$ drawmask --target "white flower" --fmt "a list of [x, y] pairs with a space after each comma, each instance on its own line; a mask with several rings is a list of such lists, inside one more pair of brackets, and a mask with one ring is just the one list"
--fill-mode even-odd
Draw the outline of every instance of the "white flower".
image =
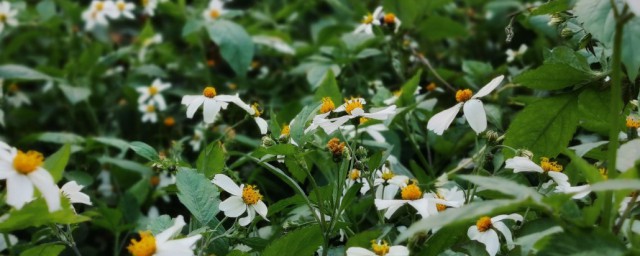
[[[8, 234], [9, 240], [9, 242], [12, 246], [17, 244], [18, 240], [19, 239], [15, 236], [11, 234]], [[8, 248], [8, 246], [5, 240], [6, 239], [0, 239], [0, 252], [1, 252]], [[0, 233], [0, 236], [4, 236], [4, 234]]]
[[363, 32], [367, 34], [373, 34], [373, 25], [379, 26], [380, 24], [380, 18], [382, 18], [382, 6], [378, 6], [375, 10], [373, 14], [369, 14], [364, 16], [362, 21], [360, 25], [355, 29], [353, 33], [361, 33]]
[[209, 22], [217, 19], [221, 16], [228, 12], [224, 9], [224, 2], [220, 0], [211, 0], [209, 3], [208, 8], [204, 11], [202, 15], [205, 20]]
[[347, 194], [345, 193], [356, 183], [361, 183], [364, 185], [360, 188], [360, 194], [365, 194], [369, 189], [369, 185], [365, 186], [364, 184], [368, 184], [364, 177], [362, 177], [363, 172], [359, 170], [354, 168], [348, 174], [348, 176], [345, 182], [345, 186], [343, 190], [343, 194]]
[[171, 227], [154, 236], [150, 231], [139, 232], [140, 240], [131, 239], [131, 243], [127, 248], [130, 253], [135, 256], [150, 255], [162, 256], [167, 255], [179, 255], [190, 256], [194, 255], [193, 250], [197, 241], [201, 238], [200, 234], [178, 239], [169, 240], [180, 234], [181, 231], [186, 224], [182, 216], [180, 215], [175, 218], [174, 223]]
[[141, 118], [142, 123], [143, 122], [147, 122], [156, 123], [157, 121], [157, 114], [155, 105], [153, 103], [149, 103], [147, 104], [143, 104], [139, 105], [139, 111], [143, 114]]
[[164, 83], [159, 79], [155, 79], [150, 86], [146, 86], [135, 88], [140, 94], [138, 99], [138, 103], [141, 104], [149, 100], [148, 104], [154, 104], [158, 106], [158, 110], [162, 111], [166, 109], [166, 102], [164, 98], [161, 93], [163, 91], [171, 87], [171, 83]]
[[465, 200], [465, 195], [463, 191], [459, 190], [457, 186], [453, 186], [451, 189], [441, 188], [437, 188], [436, 193], [428, 193], [429, 197], [442, 200], [447, 203], [436, 203], [436, 207], [438, 211], [444, 211], [448, 207], [453, 207], [455, 208], [460, 207], [464, 204]]
[[237, 94], [235, 96], [231, 96], [231, 102], [240, 107], [244, 110], [250, 115], [251, 115], [258, 126], [261, 134], [266, 134], [268, 130], [268, 122], [261, 117], [263, 110], [260, 109], [259, 103], [255, 103], [251, 105], [247, 104], [239, 98]]
[[342, 105], [335, 109], [333, 112], [339, 113], [342, 112], [346, 112], [346, 115], [331, 119], [328, 119], [328, 122], [321, 122], [317, 124], [328, 134], [332, 133], [339, 128], [345, 123], [350, 120], [355, 118], [362, 117], [369, 119], [383, 120], [387, 119], [395, 113], [396, 106], [392, 105], [379, 111], [368, 113], [364, 112], [363, 106], [367, 102], [362, 98], [353, 98], [348, 100]]
[[[380, 170], [376, 170], [375, 175], [374, 184], [372, 185], [376, 188], [375, 195], [375, 199], [382, 199], [391, 200], [395, 197], [397, 193], [400, 188], [405, 186], [409, 180], [409, 177], [402, 175], [397, 175], [392, 172], [385, 164]], [[369, 183], [364, 183], [362, 188], [365, 192], [369, 190]]]
[[366, 249], [361, 247], [350, 247], [346, 252], [346, 256], [375, 256], [379, 255], [392, 256], [409, 256], [409, 251], [407, 247], [399, 245], [393, 246], [389, 246], [387, 242], [378, 240], [378, 241], [373, 240], [371, 245], [372, 251]]
[[141, 48], [138, 54], [138, 59], [142, 62], [144, 59], [146, 55], [148, 49], [151, 45], [158, 44], [162, 43], [164, 37], [160, 34], [156, 34], [151, 37], [147, 38], [143, 40]]
[[640, 17], [640, 1], [636, 0], [626, 0], [627, 4], [631, 10], [636, 16]]
[[447, 203], [442, 200], [434, 198], [428, 194], [424, 194], [415, 183], [403, 184], [401, 191], [401, 200], [389, 199], [375, 199], [374, 203], [378, 210], [386, 210], [384, 217], [389, 219], [398, 209], [406, 204], [411, 205], [424, 219], [432, 215], [437, 214], [437, 210], [436, 203]]
[[561, 172], [564, 167], [556, 162], [551, 161], [547, 158], [542, 156], [540, 165], [536, 164], [527, 157], [518, 157], [520, 156], [506, 160], [505, 168], [513, 169], [514, 173], [523, 172], [527, 172], [546, 173], [557, 185], [555, 191], [562, 193], [575, 194], [572, 198], [576, 199], [583, 198], [591, 192], [588, 185], [578, 186], [572, 187], [568, 181], [568, 176]]
[[7, 102], [10, 105], [16, 108], [18, 108], [24, 105], [31, 105], [31, 102], [29, 98], [25, 93], [21, 91], [16, 83], [9, 84], [7, 96], [5, 98]]
[[509, 62], [509, 63], [515, 60], [515, 58], [522, 56], [526, 51], [528, 49], [527, 45], [523, 44], [522, 44], [517, 51], [511, 50], [513, 49], [508, 49], [506, 52], [507, 58], [507, 62]]
[[154, 16], [155, 14], [155, 9], [156, 9], [158, 4], [158, 0], [144, 0], [142, 1], [143, 9], [143, 13], [150, 16]]
[[0, 2], [0, 32], [1, 34], [4, 29], [5, 23], [8, 25], [13, 26], [18, 26], [18, 22], [16, 18], [14, 17], [17, 15], [18, 11], [14, 9], [15, 10], [11, 10], [11, 6], [9, 2], [5, 1], [1, 1], [3, 2]]
[[267, 207], [262, 200], [262, 196], [256, 186], [243, 184], [239, 186], [232, 181], [229, 177], [223, 174], [216, 174], [211, 182], [232, 195], [221, 203], [218, 208], [224, 212], [225, 216], [235, 218], [247, 212], [247, 216], [239, 219], [239, 224], [242, 226], [247, 226], [254, 218], [256, 212], [266, 220], [267, 220]]
[[[365, 132], [366, 133], [377, 142], [386, 143], [386, 138], [380, 133], [390, 130], [386, 125], [381, 123], [368, 125], [365, 118], [360, 120], [360, 125], [358, 128], [359, 133]], [[345, 137], [348, 139], [354, 138], [356, 135], [356, 126], [352, 125], [344, 125], [342, 127]], [[364, 123], [361, 122], [364, 121]]]
[[80, 185], [75, 181], [70, 181], [65, 184], [60, 188], [60, 192], [66, 197], [70, 200], [71, 203], [80, 203], [88, 205], [92, 205], [90, 198], [87, 194], [81, 192], [82, 188], [84, 188], [84, 186]]
[[383, 22], [388, 25], [393, 25], [394, 27], [394, 33], [397, 33], [401, 25], [401, 21], [399, 20], [395, 14], [391, 13], [385, 13], [382, 17]]
[[196, 128], [194, 131], [194, 133], [189, 142], [189, 143], [191, 146], [193, 151], [195, 152], [199, 151], [204, 138], [204, 135], [202, 131], [201, 130]]
[[108, 22], [106, 18], [106, 13], [114, 11], [115, 6], [114, 6], [112, 1], [92, 1], [88, 9], [82, 13], [82, 18], [85, 22], [85, 30], [91, 30], [97, 25], [103, 26], [107, 26]]
[[507, 243], [507, 247], [511, 250], [514, 246], [511, 232], [507, 226], [502, 221], [506, 219], [511, 219], [520, 222], [524, 219], [520, 214], [511, 214], [509, 215], [500, 215], [492, 218], [488, 217], [481, 217], [476, 223], [476, 225], [470, 226], [467, 232], [469, 239], [478, 241], [479, 242], [485, 244], [486, 250], [490, 256], [495, 256], [500, 249], [500, 243], [498, 235], [494, 228], [502, 233]]
[[202, 95], [187, 95], [183, 96], [181, 104], [187, 105], [187, 117], [192, 119], [196, 111], [203, 104], [203, 114], [204, 122], [208, 124], [213, 123], [220, 109], [224, 109], [228, 106], [228, 102], [237, 102], [237, 96], [223, 95], [217, 95], [215, 88], [209, 86], [204, 89]]
[[111, 177], [110, 172], [106, 170], [102, 170], [97, 177], [101, 182], [97, 189], [97, 191], [101, 194], [106, 197], [110, 197], [113, 193], [113, 187], [111, 183]]
[[489, 83], [479, 90], [477, 94], [472, 96], [472, 92], [468, 89], [462, 90], [458, 90], [456, 94], [456, 99], [459, 103], [450, 108], [440, 112], [435, 115], [428, 121], [427, 128], [437, 134], [442, 135], [444, 131], [448, 128], [455, 118], [462, 107], [463, 107], [464, 116], [471, 127], [478, 135], [486, 129], [487, 125], [486, 115], [483, 104], [478, 98], [488, 95], [500, 84], [505, 77], [502, 75], [493, 79]]
[[50, 213], [61, 209], [59, 189], [50, 173], [40, 166], [43, 164], [44, 158], [42, 154], [36, 151], [23, 152], [9, 146], [3, 142], [0, 142], [0, 179], [6, 179], [7, 198], [6, 203], [20, 210], [25, 204], [33, 199], [34, 190], [34, 186], [40, 191], [46, 202]]
[[131, 3], [128, 3], [123, 0], [119, 0], [112, 4], [112, 7], [106, 10], [106, 15], [113, 19], [116, 19], [122, 16], [129, 19], [134, 19], [135, 17], [132, 12], [135, 8], [135, 4]]

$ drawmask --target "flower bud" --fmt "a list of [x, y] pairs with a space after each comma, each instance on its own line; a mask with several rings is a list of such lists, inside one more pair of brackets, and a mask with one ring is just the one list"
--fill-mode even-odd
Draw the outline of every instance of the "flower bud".
[[359, 146], [356, 151], [356, 157], [359, 159], [366, 159], [368, 157], [368, 153], [367, 149], [362, 146]]
[[262, 139], [262, 146], [267, 148], [272, 146], [275, 145], [275, 141], [269, 136], [263, 136]]
[[565, 28], [563, 29], [562, 29], [561, 33], [561, 37], [567, 39], [573, 37], [575, 34], [575, 32], [569, 28]]
[[533, 158], [533, 153], [531, 151], [524, 149], [521, 149], [517, 150], [516, 154], [519, 156], [524, 157], [531, 159]]

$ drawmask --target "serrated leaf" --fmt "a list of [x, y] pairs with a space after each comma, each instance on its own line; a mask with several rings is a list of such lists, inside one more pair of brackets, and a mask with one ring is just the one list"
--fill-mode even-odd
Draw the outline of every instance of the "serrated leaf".
[[152, 234], [156, 235], [167, 229], [173, 225], [173, 221], [170, 216], [165, 214], [166, 215], [162, 215], [155, 218], [149, 219], [148, 225], [146, 226], [147, 230], [151, 231], [153, 233]]
[[514, 83], [518, 83], [533, 89], [554, 90], [560, 89], [572, 86], [585, 84], [594, 79], [595, 77], [592, 73], [586, 72], [564, 64], [554, 63], [547, 63], [535, 69], [527, 71], [514, 78]]
[[220, 204], [219, 191], [214, 184], [202, 174], [189, 169], [185, 169], [183, 168], [176, 173], [176, 185], [179, 191], [177, 195], [180, 201], [193, 215], [199, 221], [205, 225], [212, 221], [217, 213], [219, 212], [218, 205]]
[[227, 62], [238, 76], [245, 76], [253, 58], [254, 52], [254, 46], [251, 38], [243, 27], [231, 21], [221, 19], [206, 25], [209, 36], [220, 48], [220, 52], [222, 56]]
[[129, 147], [137, 154], [145, 158], [150, 161], [154, 161], [159, 159], [158, 153], [154, 148], [147, 144], [143, 142], [137, 141], [135, 141], [130, 143]]
[[0, 65], [0, 78], [7, 79], [35, 80], [52, 80], [53, 78], [47, 75], [33, 69], [29, 68], [25, 66], [13, 64], [9, 64], [5, 65]]
[[71, 146], [68, 144], [63, 145], [58, 151], [46, 158], [45, 162], [43, 164], [44, 169], [50, 172], [55, 182], [58, 182], [62, 178], [63, 172], [68, 162], [71, 152]]
[[291, 232], [273, 242], [263, 251], [262, 255], [267, 256], [294, 255], [313, 255], [320, 245], [322, 245], [323, 238], [322, 233], [318, 225], [310, 225]]
[[[568, 145], [578, 127], [577, 98], [572, 95], [563, 95], [540, 100], [535, 102], [528, 106], [517, 115], [506, 132], [504, 145], [517, 149], [527, 149], [534, 153], [534, 157], [555, 157]], [[506, 159], [514, 156], [514, 153], [510, 151], [504, 151]]]
[[204, 174], [208, 178], [212, 178], [216, 174], [221, 173], [225, 166], [225, 158], [223, 144], [219, 141], [215, 141], [211, 143], [200, 153], [196, 162], [196, 168], [199, 172]]

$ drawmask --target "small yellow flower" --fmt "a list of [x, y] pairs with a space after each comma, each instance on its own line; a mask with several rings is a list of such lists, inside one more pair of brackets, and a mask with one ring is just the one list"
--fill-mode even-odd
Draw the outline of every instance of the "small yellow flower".
[[487, 216], [484, 216], [477, 220], [476, 225], [477, 228], [479, 232], [484, 232], [490, 229], [492, 226], [491, 218]]
[[262, 200], [263, 196], [259, 193], [259, 191], [255, 185], [245, 185], [242, 192], [242, 198], [246, 205], [253, 205], [257, 203], [258, 201]]
[[457, 102], [465, 102], [472, 98], [473, 94], [473, 92], [469, 89], [466, 89], [462, 90], [458, 90], [456, 93], [455, 97]]
[[422, 196], [422, 192], [418, 186], [414, 183], [408, 185], [401, 189], [401, 195], [403, 200], [417, 200], [421, 198]]
[[335, 110], [335, 105], [331, 98], [329, 97], [325, 97], [323, 98], [322, 99], [322, 104], [320, 108], [320, 113], [324, 114], [329, 112]]
[[563, 166], [559, 164], [555, 161], [552, 162], [548, 159], [550, 158], [543, 157], [542, 156], [540, 165], [545, 172], [551, 171], [560, 172], [563, 170]]

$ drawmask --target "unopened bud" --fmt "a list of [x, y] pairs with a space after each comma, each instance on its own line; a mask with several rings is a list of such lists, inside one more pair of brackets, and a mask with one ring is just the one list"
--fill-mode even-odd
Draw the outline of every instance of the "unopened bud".
[[500, 136], [496, 131], [490, 130], [485, 133], [485, 135], [486, 139], [491, 142], [497, 142]]
[[565, 28], [563, 29], [562, 29], [561, 33], [561, 37], [567, 39], [573, 37], [575, 34], [575, 32], [569, 28]]
[[521, 149], [516, 152], [518, 156], [525, 157], [531, 159], [533, 158], [533, 153], [530, 151], [525, 149]]
[[269, 136], [263, 136], [262, 139], [262, 146], [267, 148], [272, 146], [275, 145], [275, 141]]
[[362, 146], [359, 146], [356, 151], [356, 156], [357, 158], [363, 160], [361, 159], [366, 159], [368, 157], [368, 153], [367, 149]]

